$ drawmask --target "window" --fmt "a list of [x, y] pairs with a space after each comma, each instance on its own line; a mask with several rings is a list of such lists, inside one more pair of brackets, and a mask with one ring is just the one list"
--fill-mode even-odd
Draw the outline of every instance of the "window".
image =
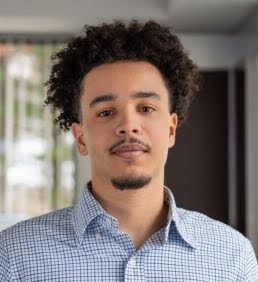
[[42, 86], [49, 76], [51, 62], [50, 58], [52, 53], [61, 48], [63, 44], [51, 43], [0, 43], [0, 230], [18, 221], [39, 215], [74, 204], [75, 195], [75, 185], [74, 174], [75, 170], [74, 153], [74, 142], [71, 133], [59, 133], [53, 123], [55, 113], [51, 113], [49, 108], [43, 106], [46, 95], [46, 89]]

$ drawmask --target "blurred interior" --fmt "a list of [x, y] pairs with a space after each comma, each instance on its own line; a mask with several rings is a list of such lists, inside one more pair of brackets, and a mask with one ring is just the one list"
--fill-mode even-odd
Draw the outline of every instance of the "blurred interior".
[[212, 1], [200, 0], [191, 1], [183, 0], [137, 0], [126, 1], [110, 0], [106, 1], [94, 0], [75, 1], [57, 0], [53, 1], [9, 0], [0, 3], [0, 230], [12, 225], [22, 220], [75, 204], [78, 200], [85, 184], [91, 177], [89, 160], [78, 155], [71, 132], [59, 133], [52, 122], [56, 114], [44, 106], [46, 90], [43, 85], [48, 78], [51, 65], [51, 54], [64, 46], [72, 37], [82, 33], [84, 25], [98, 24], [103, 21], [110, 22], [117, 18], [128, 21], [134, 18], [143, 21], [151, 19], [171, 26], [182, 41], [192, 60], [199, 66], [204, 78], [204, 87], [193, 104], [187, 124], [178, 130], [175, 148], [169, 151], [168, 159], [165, 170], [165, 183], [174, 193], [178, 206], [188, 209], [199, 211], [230, 225], [249, 238], [258, 254], [258, 148], [258, 0], [216, 0]]

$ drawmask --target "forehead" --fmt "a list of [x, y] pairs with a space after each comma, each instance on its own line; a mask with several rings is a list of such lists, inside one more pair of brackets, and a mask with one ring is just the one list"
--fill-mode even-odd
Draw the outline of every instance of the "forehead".
[[145, 92], [146, 93], [156, 93], [162, 97], [167, 97], [168, 93], [164, 80], [159, 70], [153, 65], [147, 62], [129, 62], [125, 61], [123, 62], [118, 62], [100, 65], [94, 68], [88, 73], [87, 73], [82, 82], [82, 97], [84, 101], [88, 101], [97, 96], [110, 93], [114, 93], [116, 96], [131, 97], [133, 93]]

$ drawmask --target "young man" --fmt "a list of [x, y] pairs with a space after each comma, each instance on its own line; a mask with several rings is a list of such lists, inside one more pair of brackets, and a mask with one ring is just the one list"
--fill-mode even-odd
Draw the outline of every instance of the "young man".
[[120, 22], [87, 27], [85, 36], [76, 38], [54, 56], [54, 63], [50, 79], [47, 83], [48, 93], [46, 104], [50, 104], [59, 114], [55, 121], [61, 129], [67, 130], [71, 128], [80, 154], [89, 156], [92, 170], [92, 179], [84, 189], [80, 202], [76, 205], [16, 224], [0, 233], [0, 281], [182, 281], [258, 281], [258, 267], [254, 252], [249, 240], [232, 228], [199, 213], [177, 208], [172, 193], [164, 184], [164, 168], [169, 148], [174, 147], [177, 127], [186, 119], [186, 113], [195, 94], [199, 89], [200, 79], [197, 68], [188, 57], [177, 37], [171, 33], [170, 29], [151, 21], [144, 24], [133, 21], [127, 25]]

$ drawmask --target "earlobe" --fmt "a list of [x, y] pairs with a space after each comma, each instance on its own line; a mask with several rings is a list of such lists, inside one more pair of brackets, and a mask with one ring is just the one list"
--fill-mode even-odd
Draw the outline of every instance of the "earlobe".
[[87, 147], [85, 142], [84, 137], [83, 130], [81, 124], [77, 123], [73, 123], [71, 127], [73, 135], [75, 139], [78, 150], [81, 155], [86, 156], [88, 153]]

